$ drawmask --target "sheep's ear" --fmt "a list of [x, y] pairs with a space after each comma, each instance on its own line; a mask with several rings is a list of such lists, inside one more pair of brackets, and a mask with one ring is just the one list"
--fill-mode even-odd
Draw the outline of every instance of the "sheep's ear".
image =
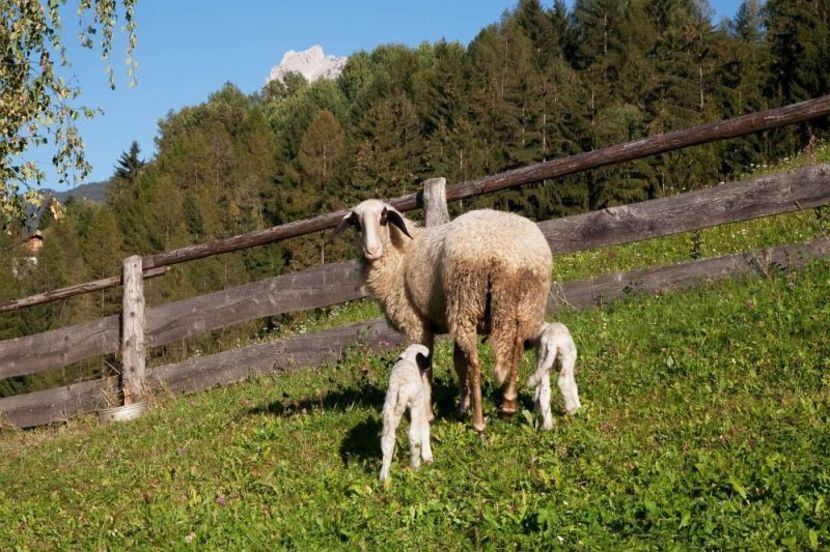
[[381, 224], [385, 224], [387, 221], [390, 222], [397, 227], [407, 236], [412, 240], [412, 237], [408, 230], [403, 217], [396, 209], [384, 207], [381, 218]]
[[334, 241], [347, 227], [355, 225], [355, 218], [356, 216], [354, 212], [350, 212], [345, 215], [341, 221], [331, 234], [328, 241], [330, 243]]

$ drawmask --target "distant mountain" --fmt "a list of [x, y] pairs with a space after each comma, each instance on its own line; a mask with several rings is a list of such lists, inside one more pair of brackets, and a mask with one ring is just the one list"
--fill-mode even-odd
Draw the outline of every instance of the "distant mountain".
[[71, 195], [77, 199], [84, 199], [96, 203], [104, 203], [106, 198], [106, 189], [109, 183], [108, 181], [100, 181], [80, 185], [72, 189], [60, 192], [47, 188], [40, 190], [45, 194], [56, 198], [63, 204]]
[[266, 80], [266, 84], [273, 80], [282, 80], [290, 72], [296, 72], [301, 74], [310, 82], [320, 79], [334, 79], [340, 74], [348, 59], [347, 57], [337, 57], [330, 55], [326, 56], [321, 46], [315, 45], [301, 52], [290, 50], [284, 54], [279, 64], [271, 69], [269, 76]]

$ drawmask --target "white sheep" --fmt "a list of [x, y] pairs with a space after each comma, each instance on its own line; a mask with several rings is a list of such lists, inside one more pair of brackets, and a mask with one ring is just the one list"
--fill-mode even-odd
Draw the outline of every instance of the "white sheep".
[[408, 434], [412, 468], [419, 469], [422, 460], [430, 463], [433, 458], [430, 443], [430, 429], [426, 406], [426, 394], [422, 380], [422, 373], [429, 365], [430, 350], [426, 347], [418, 344], [410, 346], [399, 356], [390, 373], [389, 384], [382, 412], [383, 424], [381, 446], [383, 458], [379, 481], [387, 482], [396, 440], [396, 430], [406, 409], [409, 408], [410, 416], [410, 426]]
[[[392, 207], [378, 200], [366, 200], [352, 209], [334, 231], [331, 239], [350, 226], [357, 230], [356, 248], [360, 256], [365, 287], [380, 304], [392, 326], [406, 335], [409, 340], [432, 348], [435, 334], [447, 332], [455, 339], [454, 365], [461, 387], [460, 409], [464, 412], [472, 402], [474, 428], [482, 432], [485, 426], [482, 407], [480, 366], [477, 349], [477, 333], [488, 334], [495, 361], [495, 375], [504, 395], [500, 411], [504, 417], [511, 417], [518, 409], [518, 370], [525, 341], [538, 335], [541, 328], [551, 280], [552, 258], [549, 246], [536, 224], [518, 215], [492, 210], [470, 211], [443, 225], [419, 228]], [[432, 367], [424, 372], [429, 420], [432, 418], [430, 392]]]
[[549, 430], [553, 428], [553, 422], [551, 410], [551, 392], [550, 371], [557, 360], [559, 367], [558, 385], [564, 399], [566, 412], [570, 414], [576, 411], [580, 406], [579, 396], [574, 374], [577, 351], [574, 341], [567, 327], [560, 323], [546, 323], [536, 342], [537, 350], [537, 358], [536, 371], [528, 380], [528, 386], [535, 390], [534, 397], [535, 404], [543, 419], [543, 428]]

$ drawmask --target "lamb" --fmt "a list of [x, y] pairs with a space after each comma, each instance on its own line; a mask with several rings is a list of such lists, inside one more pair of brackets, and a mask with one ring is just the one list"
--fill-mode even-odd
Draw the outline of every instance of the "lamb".
[[534, 389], [534, 402], [543, 419], [543, 428], [549, 430], [553, 429], [553, 422], [551, 410], [551, 394], [550, 371], [556, 360], [559, 364], [558, 385], [564, 399], [566, 412], [570, 414], [576, 411], [580, 406], [577, 387], [574, 376], [574, 369], [577, 356], [577, 349], [568, 328], [560, 323], [546, 323], [537, 340], [537, 364], [535, 373], [528, 379], [528, 386]]
[[[502, 388], [503, 399], [500, 410], [503, 417], [510, 418], [518, 409], [518, 369], [525, 341], [538, 335], [541, 329], [551, 279], [552, 255], [547, 242], [535, 223], [518, 215], [492, 210], [473, 210], [443, 225], [419, 228], [391, 206], [374, 198], [358, 204], [342, 220], [332, 235], [332, 239], [350, 226], [357, 230], [355, 246], [360, 257], [364, 286], [380, 304], [390, 324], [413, 342], [423, 344], [431, 351], [436, 333], [449, 332], [455, 341], [453, 360], [461, 390], [460, 410], [464, 412], [472, 405], [472, 427], [481, 432], [485, 427], [482, 405], [480, 367], [477, 349], [477, 334], [487, 334], [494, 354], [496, 380]], [[432, 366], [424, 372], [428, 417], [432, 420], [431, 393]]]
[[381, 443], [383, 458], [380, 478], [381, 482], [387, 482], [396, 439], [396, 430], [405, 411], [408, 406], [410, 413], [409, 441], [411, 457], [411, 465], [413, 469], [419, 469], [422, 458], [425, 463], [433, 460], [430, 444], [430, 427], [427, 419], [426, 396], [422, 380], [422, 373], [429, 365], [430, 350], [422, 345], [410, 345], [398, 358], [390, 374], [389, 384], [382, 412], [383, 428]]

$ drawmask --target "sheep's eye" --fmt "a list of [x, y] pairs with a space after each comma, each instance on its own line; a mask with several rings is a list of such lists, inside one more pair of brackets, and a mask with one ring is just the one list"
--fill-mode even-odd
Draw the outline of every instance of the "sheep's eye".
[[358, 216], [354, 214], [352, 214], [351, 219], [351, 223], [355, 228], [359, 233], [361, 230], [361, 225], [360, 220]]
[[380, 220], [380, 225], [382, 226], [386, 226], [388, 221], [388, 216], [387, 211], [385, 208], [382, 212]]

